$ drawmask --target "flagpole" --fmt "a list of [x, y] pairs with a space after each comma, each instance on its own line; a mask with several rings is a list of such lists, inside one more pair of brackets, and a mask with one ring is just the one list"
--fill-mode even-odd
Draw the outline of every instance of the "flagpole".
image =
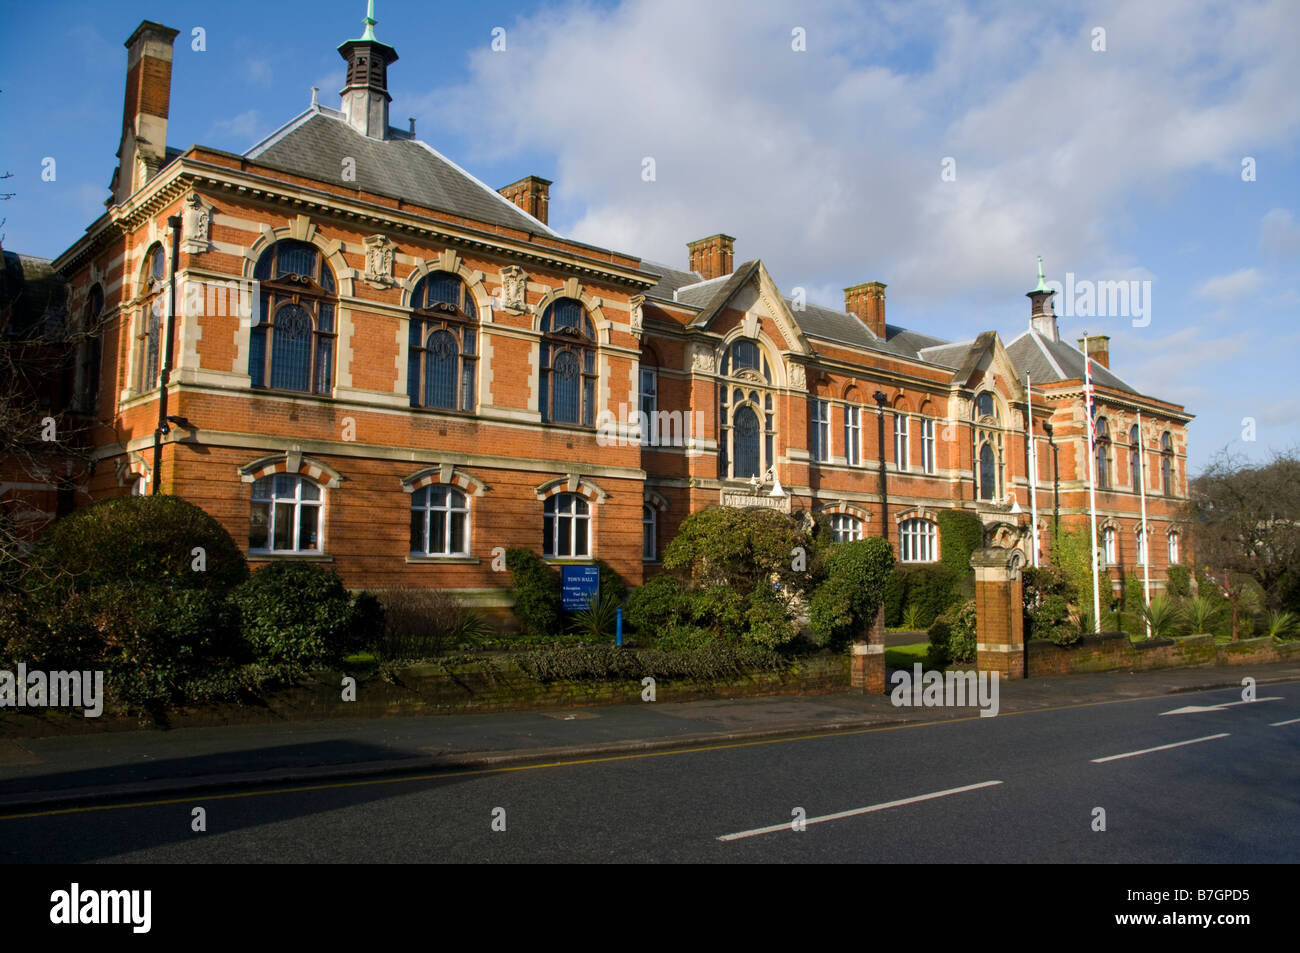
[[[1138, 465], [1139, 485], [1141, 504], [1141, 517], [1143, 548], [1144, 597], [1149, 610], [1150, 604], [1150, 580], [1149, 576], [1150, 544], [1148, 529], [1145, 496], [1145, 465], [1142, 435], [1142, 420], [1140, 410], [1137, 414], [1138, 442], [1134, 452], [1138, 453]], [[1146, 632], [1147, 638], [1151, 638], [1151, 626], [1149, 617], [1146, 622]]]
[[1083, 349], [1085, 360], [1085, 413], [1088, 439], [1089, 487], [1093, 587], [1094, 621], [1094, 633], [1100, 634], [1101, 625], [1100, 618], [1099, 554], [1098, 545], [1095, 491], [1096, 476], [1095, 437], [1095, 398], [1093, 393], [1087, 335], [1085, 330], [1083, 338]]
[[1030, 493], [1032, 529], [1032, 564], [1036, 569], [1039, 565], [1039, 555], [1040, 547], [1036, 495], [1036, 486], [1038, 478], [1038, 474], [1032, 405], [1032, 376], [1027, 374], [1028, 417], [1027, 436], [1029, 441]]

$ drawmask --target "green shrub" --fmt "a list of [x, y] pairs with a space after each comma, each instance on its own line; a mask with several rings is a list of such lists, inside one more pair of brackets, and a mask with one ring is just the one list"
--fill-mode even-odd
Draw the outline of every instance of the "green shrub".
[[1151, 638], [1162, 638], [1171, 634], [1177, 619], [1177, 611], [1175, 606], [1169, 598], [1163, 595], [1157, 595], [1152, 597], [1149, 604], [1141, 607], [1140, 616], [1144, 623], [1143, 629], [1149, 628]]
[[838, 543], [828, 549], [825, 557], [827, 577], [813, 595], [809, 608], [809, 624], [814, 643], [839, 646], [857, 636], [872, 623], [883, 603], [886, 585], [895, 564], [892, 548], [886, 539], [874, 538]]
[[513, 612], [520, 621], [522, 634], [529, 636], [557, 636], [561, 630], [562, 595], [559, 575], [539, 556], [529, 549], [513, 548], [506, 551], [506, 564], [512, 575], [512, 586], [514, 597]]
[[380, 660], [419, 659], [436, 657], [449, 649], [465, 645], [480, 645], [491, 636], [492, 630], [479, 614], [468, 608], [454, 595], [441, 589], [408, 587], [386, 590], [380, 598], [384, 611], [383, 635], [372, 647]]
[[1167, 570], [1167, 591], [1171, 597], [1184, 598], [1190, 596], [1190, 572], [1186, 566], [1179, 564], [1171, 564]]
[[907, 608], [915, 607], [919, 614], [916, 628], [928, 625], [955, 602], [957, 577], [949, 566], [941, 564], [896, 564], [886, 582], [884, 598], [886, 626], [893, 627], [902, 625]]
[[787, 606], [775, 590], [769, 587], [755, 589], [749, 601], [745, 616], [746, 629], [744, 637], [747, 642], [773, 649], [792, 641], [799, 632], [789, 617]]
[[585, 608], [573, 612], [569, 622], [570, 630], [580, 635], [599, 639], [612, 638], [616, 630], [618, 605], [612, 598], [607, 598], [598, 590]]
[[1270, 637], [1284, 640], [1294, 638], [1300, 633], [1300, 619], [1292, 612], [1285, 610], [1270, 610], [1267, 615], [1265, 630]]
[[232, 593], [231, 599], [240, 610], [242, 633], [256, 660], [293, 669], [303, 669], [322, 664], [336, 664], [345, 656], [374, 643], [381, 633], [365, 630], [364, 625], [374, 620], [355, 612], [353, 602], [336, 572], [313, 563], [295, 562], [273, 562], [256, 571]]
[[970, 562], [972, 554], [983, 545], [984, 528], [982, 521], [972, 510], [947, 509], [939, 511], [937, 518], [939, 537], [941, 541], [941, 564], [947, 567], [952, 577], [957, 579], [974, 573]]
[[671, 574], [661, 573], [648, 580], [642, 585], [633, 590], [629, 598], [626, 616], [629, 625], [638, 632], [648, 637], [654, 636], [676, 623], [683, 610], [684, 591], [680, 583]]
[[970, 663], [976, 660], [977, 635], [975, 605], [974, 599], [951, 607], [930, 626], [927, 659], [929, 666], [937, 668], [944, 667], [952, 663]]
[[1061, 644], [1069, 644], [1078, 638], [1071, 620], [1069, 606], [1064, 596], [1053, 593], [1043, 597], [1038, 605], [1028, 611], [1027, 637], [1038, 639], [1046, 639]]
[[595, 559], [595, 564], [599, 569], [598, 590], [602, 603], [618, 607], [624, 606], [627, 602], [629, 590], [625, 581], [618, 572], [602, 559]]
[[1223, 616], [1226, 605], [1206, 595], [1198, 595], [1182, 601], [1179, 607], [1179, 616], [1186, 634], [1213, 634], [1216, 624]]
[[662, 680], [686, 679], [715, 680], [734, 678], [755, 672], [781, 671], [789, 665], [788, 660], [770, 649], [756, 645], [727, 645], [715, 642], [694, 650], [631, 649], [609, 645], [556, 646], [527, 653], [518, 658], [519, 667], [530, 677], [543, 682], [563, 680], [634, 681], [649, 676]]
[[904, 611], [901, 624], [904, 629], [912, 631], [922, 630], [925, 626], [926, 620], [922, 608], [916, 604], [909, 604]]
[[[101, 501], [58, 520], [42, 538], [32, 554], [29, 593], [58, 601], [68, 593], [115, 583], [146, 584], [172, 589], [205, 589], [224, 594], [248, 578], [248, 564], [236, 543], [220, 523], [200, 508], [177, 496], [160, 495], [130, 497]], [[200, 557], [204, 569], [193, 568]]]

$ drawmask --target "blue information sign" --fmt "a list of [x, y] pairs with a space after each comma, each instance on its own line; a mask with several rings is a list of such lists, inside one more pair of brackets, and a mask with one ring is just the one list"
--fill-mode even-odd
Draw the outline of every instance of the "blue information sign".
[[588, 608], [598, 591], [599, 581], [599, 566], [584, 566], [566, 565], [562, 567], [562, 606], [565, 611], [574, 611]]

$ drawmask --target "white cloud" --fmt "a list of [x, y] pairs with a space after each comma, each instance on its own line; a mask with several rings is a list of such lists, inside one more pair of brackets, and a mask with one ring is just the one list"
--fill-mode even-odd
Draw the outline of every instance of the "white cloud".
[[1198, 296], [1214, 299], [1225, 305], [1240, 301], [1255, 291], [1262, 282], [1262, 278], [1255, 268], [1245, 268], [1231, 273], [1213, 277], [1201, 283], [1195, 291]]
[[206, 136], [219, 144], [228, 144], [233, 141], [245, 144], [234, 151], [241, 151], [255, 140], [262, 129], [263, 123], [257, 109], [250, 109], [228, 119], [213, 121]]
[[1295, 222], [1292, 214], [1288, 209], [1274, 208], [1263, 217], [1261, 224], [1259, 248], [1266, 253], [1281, 258], [1291, 258], [1300, 255], [1300, 225]]

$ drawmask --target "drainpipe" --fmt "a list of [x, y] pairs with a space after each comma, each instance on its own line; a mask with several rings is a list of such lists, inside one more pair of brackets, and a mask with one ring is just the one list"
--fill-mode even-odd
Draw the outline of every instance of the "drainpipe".
[[181, 216], [173, 215], [168, 218], [168, 225], [171, 230], [171, 247], [169, 285], [169, 307], [163, 345], [162, 364], [160, 374], [160, 393], [158, 407], [158, 420], [154, 436], [151, 496], [160, 493], [161, 477], [162, 438], [170, 431], [167, 420], [168, 410], [168, 394], [175, 328], [176, 300], [176, 276], [180, 246]]

